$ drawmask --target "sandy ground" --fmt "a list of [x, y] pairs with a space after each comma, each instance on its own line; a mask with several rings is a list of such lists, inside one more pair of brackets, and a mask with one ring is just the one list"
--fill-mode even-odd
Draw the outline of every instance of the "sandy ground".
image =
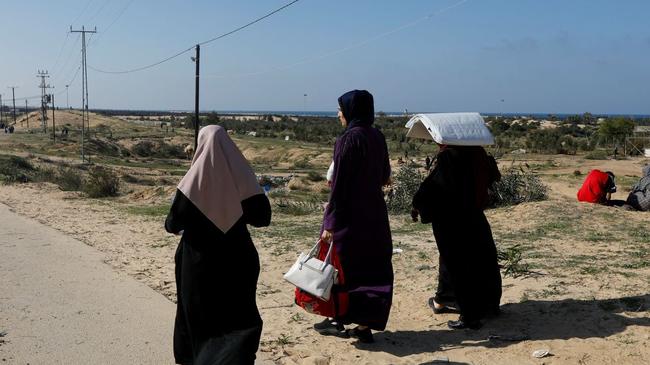
[[[275, 214], [271, 227], [251, 230], [258, 247], [262, 268], [258, 289], [258, 304], [265, 322], [261, 349], [278, 364], [428, 364], [440, 362], [482, 364], [647, 364], [650, 353], [650, 214], [574, 202], [575, 192], [590, 168], [612, 169], [618, 176], [638, 177], [643, 161], [636, 159], [617, 161], [594, 161], [552, 156], [553, 162], [537, 169], [551, 189], [549, 200], [487, 211], [497, 243], [505, 247], [520, 245], [524, 259], [538, 275], [504, 278], [503, 315], [477, 331], [450, 331], [445, 324], [456, 315], [434, 315], [425, 304], [434, 291], [438, 256], [429, 226], [409, 223], [403, 216], [391, 217], [394, 245], [404, 251], [394, 256], [395, 292], [390, 321], [385, 332], [375, 334], [376, 344], [364, 345], [351, 340], [318, 336], [310, 326], [321, 318], [305, 313], [293, 305], [293, 288], [282, 280], [282, 274], [294, 261], [299, 251], [306, 249], [315, 240], [320, 222], [320, 215], [294, 216]], [[0, 185], [0, 200], [19, 214], [33, 218], [104, 252], [108, 263], [174, 300], [173, 256], [178, 239], [163, 232], [163, 216], [150, 217], [128, 213], [128, 205], [155, 206], [169, 201], [174, 188], [151, 187], [117, 199], [90, 200], [75, 192], [64, 192], [50, 184]], [[532, 358], [531, 352], [545, 348], [551, 354], [543, 359]], [[626, 192], [621, 188], [614, 198], [625, 199]], [[542, 165], [545, 161], [538, 159], [526, 163]], [[574, 175], [574, 170], [581, 170], [581, 176]]]

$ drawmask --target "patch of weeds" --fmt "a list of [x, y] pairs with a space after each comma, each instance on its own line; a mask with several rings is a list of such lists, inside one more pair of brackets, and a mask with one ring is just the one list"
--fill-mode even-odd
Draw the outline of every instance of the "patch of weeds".
[[417, 257], [422, 260], [428, 260], [429, 258], [429, 257], [425, 252], [421, 251], [420, 250], [417, 254]]
[[591, 160], [606, 160], [608, 157], [607, 152], [603, 150], [594, 150], [585, 155], [585, 158]]
[[0, 155], [0, 181], [7, 183], [14, 183], [18, 182], [22, 183], [32, 181], [30, 176], [36, 169], [27, 159], [17, 156]]
[[319, 173], [315, 171], [309, 171], [307, 178], [309, 181], [316, 182], [324, 181], [325, 179], [325, 177]]
[[528, 302], [530, 300], [528, 292], [524, 291], [521, 296], [519, 302], [521, 303]]
[[321, 211], [321, 204], [314, 200], [305, 201], [301, 200], [295, 201], [297, 200], [279, 199], [275, 205], [277, 212], [289, 215], [297, 216], [306, 215], [320, 211]]
[[271, 253], [272, 256], [281, 256], [288, 253], [296, 253], [295, 247], [291, 244], [287, 243], [284, 244], [276, 245]]
[[67, 191], [78, 191], [82, 189], [83, 183], [83, 178], [80, 172], [74, 168], [62, 166], [57, 170], [57, 178], [56, 182], [62, 190]]
[[580, 269], [580, 273], [584, 275], [594, 275], [602, 273], [606, 273], [609, 272], [609, 268], [606, 266], [598, 266], [595, 265], [591, 266], [583, 267]]
[[593, 242], [611, 241], [613, 239], [613, 235], [611, 233], [605, 232], [589, 232], [585, 238], [585, 240]]
[[306, 157], [293, 163], [293, 168], [296, 169], [308, 169], [312, 167], [312, 166], [308, 159]]
[[428, 265], [424, 264], [426, 265], [421, 265], [417, 267], [416, 266], [416, 270], [421, 271], [429, 271], [433, 269], [430, 265]]
[[406, 164], [400, 168], [393, 178], [393, 185], [392, 192], [389, 196], [387, 203], [388, 212], [399, 214], [405, 214], [410, 212], [412, 207], [412, 200], [420, 185], [423, 180], [423, 176], [414, 164]]
[[304, 315], [303, 314], [298, 312], [298, 313], [293, 314], [290, 318], [290, 322], [294, 322], [299, 323], [304, 321], [305, 319]]
[[289, 345], [294, 343], [289, 336], [283, 333], [282, 332], [275, 341], [276, 344], [282, 346]]
[[490, 189], [490, 207], [495, 207], [515, 205], [525, 202], [540, 201], [548, 199], [548, 187], [541, 182], [540, 178], [529, 169], [525, 170], [521, 167], [518, 168], [510, 168], [503, 171], [500, 181], [496, 182]]
[[90, 171], [89, 176], [85, 182], [83, 188], [84, 191], [89, 197], [94, 198], [118, 196], [120, 185], [120, 179], [113, 171], [102, 167], [95, 167]]
[[561, 295], [567, 293], [567, 291], [564, 283], [553, 283], [555, 284], [550, 284], [548, 288], [542, 290], [538, 295], [539, 298], [546, 298], [550, 296], [554, 296]]
[[521, 245], [515, 245], [507, 248], [497, 247], [497, 255], [500, 267], [504, 272], [504, 276], [511, 276], [515, 278], [524, 276], [528, 276], [535, 273], [530, 270], [530, 266], [526, 263], [522, 263], [523, 257]]
[[628, 231], [628, 235], [632, 238], [633, 238], [635, 242], [650, 243], [650, 235], [649, 230], [647, 226], [638, 226], [634, 228], [633, 228]]
[[126, 208], [126, 212], [130, 214], [137, 215], [156, 217], [161, 217], [166, 216], [169, 212], [170, 208], [170, 204], [162, 204], [160, 205], [138, 206], [130, 206]]

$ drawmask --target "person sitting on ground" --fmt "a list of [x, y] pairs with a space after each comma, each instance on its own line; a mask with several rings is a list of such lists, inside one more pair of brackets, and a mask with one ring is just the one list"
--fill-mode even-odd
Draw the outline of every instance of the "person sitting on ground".
[[616, 192], [615, 176], [611, 171], [604, 172], [595, 168], [594, 170], [590, 171], [577, 194], [578, 201], [606, 205], [612, 205], [611, 194]]
[[626, 204], [632, 207], [637, 210], [642, 211], [650, 211], [650, 164], [645, 166], [642, 170], [642, 177], [637, 184], [633, 186], [631, 191], [627, 199]]

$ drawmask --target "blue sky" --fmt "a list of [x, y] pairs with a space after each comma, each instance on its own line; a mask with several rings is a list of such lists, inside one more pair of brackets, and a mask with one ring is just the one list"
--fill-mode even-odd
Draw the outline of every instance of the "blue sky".
[[[391, 1], [367, 0], [302, 0], [287, 9], [228, 38], [205, 45], [201, 51], [201, 110], [335, 110], [337, 96], [350, 89], [365, 88], [375, 94], [376, 110], [516, 112], [650, 114], [650, 1], [644, 0], [413, 0]], [[286, 0], [204, 0], [200, 1], [134, 0], [28, 0], [3, 2], [0, 18], [0, 92], [5, 102], [12, 92], [5, 87], [17, 84], [16, 97], [39, 95], [37, 69], [49, 69], [59, 105], [65, 104], [65, 84], [71, 81], [80, 62], [80, 44], [76, 34], [67, 34], [69, 27], [96, 26], [99, 33], [88, 43], [88, 65], [103, 70], [125, 70], [149, 64], [243, 24], [290, 1]], [[123, 75], [108, 75], [89, 70], [90, 108], [170, 109], [192, 109], [194, 97], [194, 66], [188, 53], [152, 69]], [[69, 89], [70, 105], [81, 105], [81, 74], [77, 75]], [[430, 13], [434, 15], [417, 23]]]

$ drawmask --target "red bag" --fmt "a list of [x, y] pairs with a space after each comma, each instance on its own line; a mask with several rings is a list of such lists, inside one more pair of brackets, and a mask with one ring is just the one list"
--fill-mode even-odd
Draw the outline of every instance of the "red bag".
[[[325, 301], [306, 292], [297, 287], [295, 290], [295, 303], [306, 311], [310, 313], [332, 318], [342, 316], [347, 313], [349, 302], [348, 292], [343, 290], [345, 280], [344, 275], [340, 261], [335, 249], [330, 253], [331, 264], [338, 270], [337, 283], [333, 285], [331, 295], [329, 300]], [[324, 260], [328, 250], [329, 245], [320, 240], [319, 245], [319, 250], [317, 255], [317, 259]]]

